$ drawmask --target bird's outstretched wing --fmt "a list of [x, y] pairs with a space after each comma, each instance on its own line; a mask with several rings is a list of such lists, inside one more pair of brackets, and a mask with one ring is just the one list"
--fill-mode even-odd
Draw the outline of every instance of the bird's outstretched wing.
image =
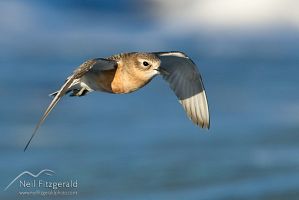
[[44, 121], [48, 115], [59, 101], [66, 93], [70, 87], [71, 87], [74, 82], [83, 76], [88, 72], [92, 72], [95, 73], [106, 70], [110, 70], [115, 68], [118, 66], [117, 65], [116, 61], [101, 58], [97, 58], [97, 59], [88, 60], [80, 65], [73, 73], [72, 75], [68, 77], [66, 81], [62, 86], [59, 91], [55, 92], [55, 96], [49, 105], [40, 119], [33, 132], [31, 136], [24, 149], [25, 152], [31, 141], [37, 132], [38, 129]]
[[203, 128], [210, 128], [210, 121], [208, 105], [207, 99], [202, 79], [200, 74], [196, 66], [192, 60], [187, 57], [184, 53], [178, 52], [157, 52], [153, 54], [155, 54], [161, 59], [160, 71], [163, 77], [169, 84], [171, 88], [175, 93], [187, 114], [188, 116], [194, 123]]

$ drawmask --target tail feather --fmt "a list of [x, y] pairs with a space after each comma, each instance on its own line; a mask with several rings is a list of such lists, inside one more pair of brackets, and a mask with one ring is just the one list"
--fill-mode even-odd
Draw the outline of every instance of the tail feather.
[[[55, 97], [59, 92], [60, 91], [56, 91], [54, 92], [49, 94], [49, 97]], [[65, 95], [69, 93], [75, 89], [69, 89], [63, 94]]]
[[25, 152], [31, 141], [37, 132], [37, 131], [49, 114], [53, 109], [62, 97], [65, 95], [69, 88], [72, 84], [74, 80], [74, 78], [72, 75], [64, 84], [59, 91], [52, 93], [51, 96], [54, 96], [53, 100], [47, 108], [43, 115], [40, 119], [33, 132], [33, 133], [30, 138], [24, 149]]
[[51, 97], [55, 97], [58, 93], [58, 91], [56, 91], [50, 94], [48, 95]]

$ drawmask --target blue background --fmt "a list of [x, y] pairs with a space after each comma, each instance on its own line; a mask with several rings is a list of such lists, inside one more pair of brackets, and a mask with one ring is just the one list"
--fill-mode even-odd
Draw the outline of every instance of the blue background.
[[[77, 197], [60, 196], [56, 199], [74, 198], [79, 199], [218, 199], [278, 199], [299, 199], [299, 127], [298, 123], [299, 107], [298, 82], [299, 66], [299, 38], [298, 29], [286, 24], [271, 25], [260, 28], [247, 27], [210, 29], [201, 24], [184, 27], [184, 19], [180, 20], [180, 13], [176, 13], [177, 18], [173, 22], [181, 25], [169, 27], [167, 21], [157, 13], [158, 1], [66, 1], [0, 1], [0, 8], [0, 92], [1, 96], [0, 113], [0, 171], [0, 190], [5, 188], [12, 179], [25, 170], [36, 173], [43, 169], [55, 170], [57, 179], [77, 179], [79, 184]], [[124, 95], [115, 95], [103, 93], [93, 93], [81, 98], [65, 97], [52, 112], [37, 134], [27, 152], [22, 151], [42, 113], [51, 100], [47, 95], [58, 89], [69, 74], [86, 59], [97, 57], [106, 57], [120, 52], [141, 51], [165, 51], [182, 50], [197, 63], [203, 77], [210, 105], [211, 125], [210, 130], [199, 129], [189, 121], [173, 93], [160, 77], [155, 78], [150, 84], [135, 93]], [[14, 184], [9, 190], [0, 192], [1, 199], [18, 199], [18, 184]]]

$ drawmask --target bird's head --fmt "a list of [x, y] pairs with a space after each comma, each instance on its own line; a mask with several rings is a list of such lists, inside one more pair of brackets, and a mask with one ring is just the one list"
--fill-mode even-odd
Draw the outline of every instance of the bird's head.
[[159, 68], [161, 62], [159, 58], [155, 55], [150, 53], [131, 53], [125, 60], [125, 65], [127, 65], [127, 68], [137, 76], [142, 79], [150, 79], [154, 77], [155, 75], [159, 74], [158, 68]]

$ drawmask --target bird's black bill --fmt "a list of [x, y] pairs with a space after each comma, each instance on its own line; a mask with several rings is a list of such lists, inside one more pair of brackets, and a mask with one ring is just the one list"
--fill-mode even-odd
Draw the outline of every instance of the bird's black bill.
[[164, 69], [165, 68], [159, 67], [160, 68], [155, 69], [163, 75], [169, 75], [169, 72]]

